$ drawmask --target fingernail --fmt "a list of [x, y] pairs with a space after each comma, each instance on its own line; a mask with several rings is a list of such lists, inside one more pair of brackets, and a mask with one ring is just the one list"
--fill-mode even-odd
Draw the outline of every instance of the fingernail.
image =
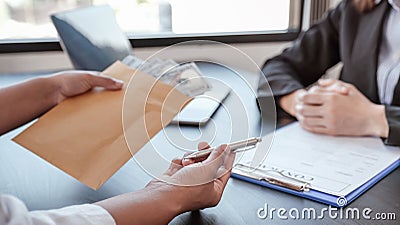
[[114, 79], [115, 82], [119, 84], [124, 84], [124, 81], [118, 79]]
[[298, 121], [302, 122], [304, 120], [304, 116], [300, 115], [301, 114], [296, 114], [296, 117]]
[[114, 83], [115, 86], [119, 88], [121, 87], [122, 88], [124, 84], [124, 81], [116, 79], [113, 79]]
[[330, 80], [331, 79], [320, 79], [319, 81], [318, 79], [318, 84], [323, 85], [329, 84]]
[[320, 84], [322, 84], [326, 81], [323, 79], [319, 79], [318, 82]]
[[296, 104], [294, 108], [295, 108], [296, 111], [299, 111], [302, 107], [302, 105], [300, 104]]
[[100, 76], [108, 76], [102, 73], [103, 72], [96, 71], [89, 71], [88, 73], [93, 75]]
[[309, 89], [309, 93], [314, 93], [319, 91], [320, 90], [322, 89], [320, 88], [324, 88], [318, 85], [316, 85], [314, 86]]
[[303, 101], [304, 96], [306, 95], [306, 92], [301, 92], [295, 97], [297, 97], [297, 101]]

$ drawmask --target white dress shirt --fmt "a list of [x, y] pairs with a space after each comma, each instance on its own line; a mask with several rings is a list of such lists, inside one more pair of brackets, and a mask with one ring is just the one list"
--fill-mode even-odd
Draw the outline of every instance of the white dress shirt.
[[377, 79], [378, 92], [381, 103], [388, 105], [392, 103], [393, 95], [397, 84], [399, 80], [400, 72], [400, 0], [389, 0], [389, 3], [393, 6], [384, 24], [382, 36], [382, 40], [380, 46], [379, 56], [378, 60]]
[[38, 211], [33, 211], [29, 212], [23, 202], [13, 196], [0, 194], [0, 225], [76, 225], [115, 225], [115, 222], [111, 215], [104, 209], [100, 206], [89, 204], [71, 206], [59, 209]]

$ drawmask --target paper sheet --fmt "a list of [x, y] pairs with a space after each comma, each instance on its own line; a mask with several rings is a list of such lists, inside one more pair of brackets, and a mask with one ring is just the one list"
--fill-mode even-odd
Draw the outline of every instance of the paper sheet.
[[[124, 138], [122, 119], [124, 91], [108, 91], [96, 89], [83, 95], [67, 99], [39, 118], [35, 123], [12, 140], [21, 145], [77, 179], [92, 188], [97, 189], [103, 184], [121, 167], [132, 157]], [[125, 114], [125, 125], [134, 131], [129, 138], [134, 145], [129, 146], [134, 154], [159, 131], [170, 122], [173, 118], [191, 99], [170, 86], [158, 81], [148, 75], [132, 69], [117, 61], [103, 72], [105, 74], [116, 78], [125, 81], [125, 89], [130, 79], [134, 75], [134, 84], [126, 93], [132, 113]], [[166, 93], [174, 98], [166, 98]], [[153, 119], [143, 119], [151, 115]], [[161, 110], [163, 113], [162, 120], [156, 118], [161, 118]], [[164, 105], [163, 111], [159, 108]], [[145, 97], [144, 93], [149, 93]]]
[[[268, 142], [260, 143], [255, 150], [246, 152], [242, 158], [238, 163], [253, 167], [258, 167], [253, 163], [257, 161], [259, 165], [257, 173], [263, 173], [262, 171], [276, 170], [281, 172], [285, 175], [311, 184], [312, 189], [338, 196], [345, 196], [356, 189], [395, 162], [400, 159], [400, 147], [395, 147], [385, 146], [380, 138], [374, 137], [336, 137], [311, 133], [302, 129], [297, 122], [277, 130], [270, 149]], [[271, 135], [262, 139], [264, 140], [272, 140]], [[261, 163], [261, 158], [267, 154], [266, 160]]]

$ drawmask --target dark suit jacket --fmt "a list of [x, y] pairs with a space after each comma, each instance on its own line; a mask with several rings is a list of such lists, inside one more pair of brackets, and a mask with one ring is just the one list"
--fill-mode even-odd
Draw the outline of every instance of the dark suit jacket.
[[[329, 12], [326, 17], [303, 34], [294, 42], [293, 46], [285, 50], [279, 55], [267, 61], [262, 70], [268, 81], [275, 98], [288, 94], [298, 89], [303, 88], [315, 82], [331, 67], [335, 65], [339, 62], [343, 62], [343, 68], [341, 72], [340, 79], [346, 82], [354, 84], [360, 91], [374, 103], [380, 103], [377, 88], [376, 74], [377, 68], [379, 51], [384, 21], [391, 7], [387, 1], [383, 1], [370, 12], [366, 13], [361, 13], [357, 11], [353, 5], [351, 0], [345, 0], [335, 9]], [[385, 141], [386, 144], [395, 145], [400, 145], [400, 81], [396, 86], [392, 104], [386, 106], [386, 114], [389, 125], [389, 136]], [[259, 90], [259, 95], [260, 105], [262, 108], [262, 97], [268, 97], [269, 93], [264, 91], [266, 86], [264, 79], [260, 79]]]

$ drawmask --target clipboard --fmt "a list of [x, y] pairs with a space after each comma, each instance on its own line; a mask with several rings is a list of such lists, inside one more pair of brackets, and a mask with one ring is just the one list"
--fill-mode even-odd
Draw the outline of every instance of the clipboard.
[[[232, 177], [256, 184], [336, 207], [345, 207], [394, 170], [400, 166], [400, 148], [385, 146], [379, 137], [335, 137], [310, 133], [302, 129], [298, 123], [293, 123], [276, 131], [275, 137], [272, 133], [262, 138], [270, 143], [260, 143], [255, 149], [244, 153], [232, 170]], [[335, 161], [336, 156], [331, 154], [337, 154], [341, 156], [349, 156], [342, 161]], [[365, 166], [364, 173], [355, 169], [362, 169], [361, 166], [371, 162], [371, 166]], [[339, 172], [348, 172], [341, 177]], [[359, 175], [354, 177], [345, 177], [350, 175]], [[326, 150], [327, 146], [332, 146], [331, 149]], [[334, 163], [344, 163], [338, 166]], [[356, 162], [357, 156], [361, 160]], [[260, 158], [264, 154], [264, 160]], [[287, 137], [291, 137], [289, 142]], [[319, 148], [322, 153], [318, 153]]]
[[315, 201], [337, 207], [344, 207], [349, 204], [389, 174], [398, 167], [400, 166], [400, 160], [398, 160], [374, 177], [354, 191], [349, 194], [345, 196], [337, 196], [329, 194], [319, 191], [311, 189], [306, 183], [302, 182], [297, 182], [289, 183], [283, 176], [282, 180], [274, 178], [276, 180], [270, 180], [270, 177], [266, 176], [265, 177], [255, 176], [237, 168], [233, 168], [231, 177], [246, 181], [247, 182], [281, 191], [294, 195]]

